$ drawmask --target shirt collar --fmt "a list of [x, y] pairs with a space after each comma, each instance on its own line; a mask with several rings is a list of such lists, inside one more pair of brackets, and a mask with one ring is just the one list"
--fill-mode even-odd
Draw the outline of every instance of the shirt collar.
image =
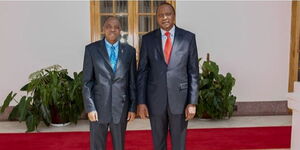
[[105, 38], [105, 42], [106, 46], [110, 47], [113, 46], [116, 48], [118, 48], [119, 42], [120, 41], [118, 41], [113, 44], [109, 43]]
[[[169, 31], [171, 36], [174, 36], [175, 30], [175, 25], [173, 25], [173, 27], [169, 30], [171, 31]], [[164, 36], [165, 36], [165, 33], [168, 32], [160, 28], [161, 32], [161, 35]]]

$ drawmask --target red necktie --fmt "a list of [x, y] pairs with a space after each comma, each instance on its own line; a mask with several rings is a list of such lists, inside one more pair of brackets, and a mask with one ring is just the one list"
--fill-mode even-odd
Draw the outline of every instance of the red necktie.
[[172, 49], [172, 45], [171, 41], [170, 32], [166, 32], [165, 34], [167, 37], [167, 38], [164, 49], [165, 60], [168, 65], [170, 61], [170, 59]]

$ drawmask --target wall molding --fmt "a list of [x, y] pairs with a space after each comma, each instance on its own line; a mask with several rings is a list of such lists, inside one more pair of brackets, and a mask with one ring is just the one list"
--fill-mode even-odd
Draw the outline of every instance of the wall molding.
[[[234, 113], [233, 112], [233, 116], [255, 116], [274, 115], [291, 115], [291, 111], [288, 108], [287, 104], [287, 100], [283, 100], [281, 101], [267, 101], [247, 102], [236, 102], [236, 109]], [[0, 121], [7, 121], [9, 113], [11, 112], [14, 106], [9, 106], [5, 111], [5, 112], [0, 115]], [[81, 119], [87, 119], [86, 115], [83, 113], [81, 117]]]
[[287, 100], [283, 100], [281, 101], [266, 101], [248, 102], [236, 102], [236, 110], [233, 115], [234, 116], [254, 116], [273, 115], [290, 115], [291, 113], [291, 112], [288, 108], [287, 104]]

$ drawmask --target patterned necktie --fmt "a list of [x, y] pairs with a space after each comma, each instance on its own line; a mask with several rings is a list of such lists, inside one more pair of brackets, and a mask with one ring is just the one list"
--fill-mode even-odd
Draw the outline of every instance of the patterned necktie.
[[171, 39], [170, 34], [170, 32], [166, 32], [165, 34], [167, 37], [166, 44], [165, 42], [164, 50], [165, 60], [167, 64], [169, 64], [171, 55], [172, 47]]
[[111, 50], [110, 59], [111, 66], [114, 72], [116, 71], [116, 67], [117, 59], [116, 55], [115, 48], [114, 46], [111, 46]]

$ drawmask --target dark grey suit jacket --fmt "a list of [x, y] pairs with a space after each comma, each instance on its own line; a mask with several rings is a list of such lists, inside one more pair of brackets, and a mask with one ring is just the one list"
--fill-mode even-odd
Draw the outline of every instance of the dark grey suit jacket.
[[83, 70], [83, 94], [85, 109], [86, 112], [97, 111], [98, 113], [98, 119], [100, 123], [108, 123], [112, 121], [118, 124], [123, 111], [125, 112], [129, 111], [134, 112], [136, 111], [136, 60], [135, 49], [127, 44], [120, 43], [119, 47], [117, 67], [115, 74], [110, 65], [109, 57], [105, 45], [105, 41], [101, 40], [90, 44], [86, 46], [84, 59]]
[[155, 30], [147, 34], [142, 37], [142, 44], [140, 54], [140, 58], [137, 81], [137, 91], [138, 104], [146, 104], [148, 107], [150, 115], [153, 114], [155, 115], [164, 113], [167, 105], [168, 104], [172, 114], [183, 114], [187, 104], [197, 104], [198, 98], [198, 84], [199, 72], [197, 48], [194, 34], [177, 27], [175, 29], [175, 35], [173, 43], [171, 57], [169, 65], [165, 63], [161, 37], [161, 33], [160, 29]]

